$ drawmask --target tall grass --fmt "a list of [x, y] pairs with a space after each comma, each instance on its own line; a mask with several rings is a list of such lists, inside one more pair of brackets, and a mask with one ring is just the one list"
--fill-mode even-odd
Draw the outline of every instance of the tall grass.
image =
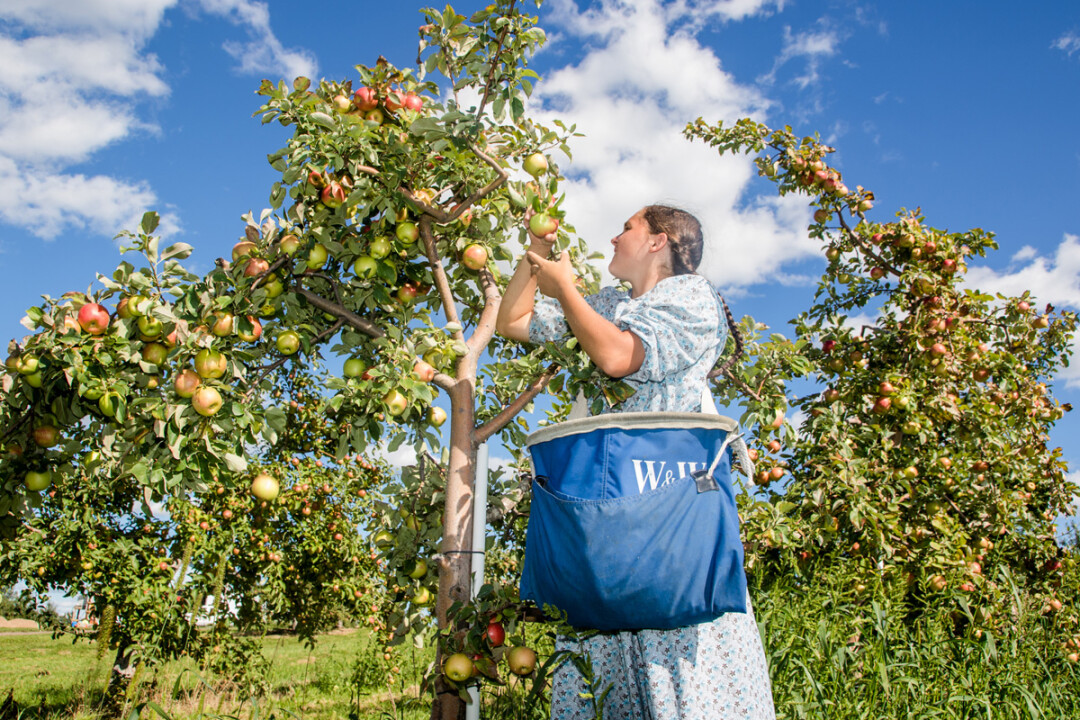
[[[1060, 644], [1064, 635], [1054, 619], [1038, 611], [1038, 603], [1017, 590], [1017, 604], [996, 632], [975, 633], [960, 617], [930, 609], [913, 622], [911, 608], [884, 592], [862, 599], [843, 592], [842, 581], [802, 585], [785, 579], [751, 591], [769, 663], [778, 718], [846, 720], [889, 718], [1080, 718], [1080, 669], [1067, 660]], [[168, 717], [175, 720], [227, 717], [260, 720], [275, 718], [382, 720], [419, 720], [430, 716], [429, 698], [419, 690], [419, 679], [434, 657], [431, 649], [398, 648], [391, 662], [365, 632], [323, 636], [312, 651], [292, 637], [268, 637], [261, 640], [261, 653], [267, 661], [263, 695], [253, 700], [225, 679], [204, 674], [190, 661], [173, 662], [147, 675], [136, 688], [127, 712], [139, 707], [141, 717]], [[71, 718], [98, 720], [108, 662], [97, 662], [93, 645], [37, 635], [0, 637], [0, 702], [12, 687], [23, 720]], [[538, 720], [547, 716], [547, 699], [526, 681], [484, 688], [482, 717], [494, 720]], [[551, 647], [540, 626], [530, 630], [530, 643], [543, 652]], [[388, 681], [390, 667], [399, 669]]]
[[1080, 670], [1066, 659], [1059, 645], [1062, 636], [1054, 621], [1025, 606], [1023, 595], [1006, 625], [996, 631], [974, 632], [962, 617], [930, 610], [912, 622], [910, 608], [887, 596], [859, 603], [832, 588], [797, 588], [789, 583], [781, 583], [756, 595], [756, 611], [770, 667], [778, 718], [827, 718], [831, 720], [894, 718], [1080, 718]]

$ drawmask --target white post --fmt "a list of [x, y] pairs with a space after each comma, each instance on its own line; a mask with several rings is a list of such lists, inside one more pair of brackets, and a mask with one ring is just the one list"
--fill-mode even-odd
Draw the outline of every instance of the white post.
[[[475, 478], [474, 483], [474, 501], [471, 567], [471, 577], [470, 598], [475, 598], [484, 582], [485, 566], [485, 542], [488, 472], [488, 444], [483, 442], [477, 449]], [[468, 690], [470, 701], [466, 706], [466, 720], [479, 720], [480, 700], [478, 689], [471, 686]]]

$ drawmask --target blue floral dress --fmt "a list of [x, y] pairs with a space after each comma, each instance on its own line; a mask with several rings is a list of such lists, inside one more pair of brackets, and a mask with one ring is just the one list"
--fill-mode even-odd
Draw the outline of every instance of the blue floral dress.
[[[637, 719], [664, 720], [770, 720], [775, 717], [768, 670], [758, 629], [748, 597], [746, 613], [726, 613], [711, 622], [669, 630], [647, 630], [598, 634], [580, 642], [560, 637], [556, 648], [590, 656], [596, 684], [588, 689], [576, 667], [567, 662], [556, 672], [552, 694], [552, 719], [561, 720], [595, 717], [590, 691], [598, 696], [610, 683], [611, 689], [604, 702], [603, 715], [611, 720]], [[702, 276], [682, 275], [667, 278], [636, 299], [626, 291], [609, 287], [586, 299], [590, 306], [621, 329], [632, 331], [643, 343], [646, 357], [638, 371], [624, 378], [636, 392], [613, 412], [667, 411], [672, 412], [699, 412], [709, 373], [723, 349], [728, 329], [714, 290]], [[558, 302], [545, 299], [536, 303], [529, 331], [532, 342], [555, 341], [570, 332]]]

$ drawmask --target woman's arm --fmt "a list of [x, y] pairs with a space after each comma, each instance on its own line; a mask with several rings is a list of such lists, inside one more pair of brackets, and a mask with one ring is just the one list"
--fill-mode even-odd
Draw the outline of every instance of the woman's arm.
[[614, 378], [621, 378], [636, 372], [644, 362], [645, 350], [641, 339], [632, 332], [620, 329], [593, 309], [578, 290], [575, 284], [568, 254], [563, 252], [558, 261], [550, 261], [536, 253], [529, 252], [526, 257], [532, 273], [532, 281], [544, 295], [555, 298], [560, 304], [572, 332], [588, 355], [601, 371]]
[[524, 342], [529, 342], [529, 327], [532, 319], [534, 300], [537, 284], [531, 273], [531, 266], [526, 259], [530, 253], [547, 258], [556, 239], [555, 232], [543, 237], [533, 235], [528, 229], [528, 221], [532, 214], [531, 210], [526, 212], [526, 228], [531, 242], [526, 255], [518, 265], [502, 297], [496, 320], [496, 330], [501, 336]]

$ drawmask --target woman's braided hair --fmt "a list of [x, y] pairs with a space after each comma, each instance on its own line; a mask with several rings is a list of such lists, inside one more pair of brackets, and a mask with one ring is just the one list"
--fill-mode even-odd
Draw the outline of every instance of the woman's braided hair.
[[[703, 235], [700, 223], [692, 214], [674, 207], [662, 205], [648, 205], [643, 210], [643, 216], [648, 225], [650, 233], [655, 234], [666, 233], [668, 240], [668, 245], [671, 251], [671, 269], [672, 275], [694, 274], [701, 261], [703, 252]], [[730, 332], [735, 343], [735, 352], [719, 367], [708, 374], [711, 379], [729, 370], [743, 353], [743, 342], [734, 318], [726, 302], [721, 296], [721, 301]]]

